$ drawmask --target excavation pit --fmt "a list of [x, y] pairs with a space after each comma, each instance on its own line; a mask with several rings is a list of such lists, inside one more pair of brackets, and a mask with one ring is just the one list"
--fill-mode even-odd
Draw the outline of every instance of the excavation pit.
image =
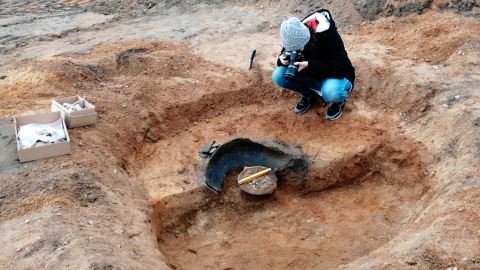
[[[315, 165], [308, 167], [308, 177], [303, 181], [293, 181], [285, 174], [274, 193], [267, 196], [256, 196], [245, 193], [238, 187], [237, 178], [242, 168], [227, 162], [229, 155], [219, 155], [219, 164], [228, 164], [220, 168], [229, 168], [223, 178], [221, 193], [212, 192], [209, 187], [201, 187], [185, 192], [165, 197], [155, 204], [151, 219], [152, 227], [157, 237], [158, 245], [168, 264], [175, 269], [314, 269], [320, 265], [327, 270], [352, 261], [368, 254], [396, 237], [403, 227], [414, 218], [423, 195], [429, 188], [424, 176], [424, 165], [421, 158], [421, 146], [404, 138], [394, 138], [389, 144], [382, 144], [340, 159], [323, 166]], [[232, 143], [263, 148], [247, 139], [235, 139]], [[406, 145], [413, 146], [418, 145], [418, 149], [400, 147]]]
[[284, 179], [286, 173], [296, 180], [302, 180], [306, 176], [307, 162], [298, 149], [290, 149], [281, 144], [271, 142], [266, 145], [243, 138], [237, 138], [220, 145], [216, 151], [212, 155], [207, 164], [205, 174], [207, 186], [216, 191], [221, 192], [222, 186], [222, 182], [226, 174], [231, 170], [238, 167], [261, 166], [274, 170], [276, 174]]
[[[363, 21], [358, 3], [333, 1], [330, 6], [358, 76], [341, 118], [333, 122], [325, 121], [325, 109], [314, 103], [306, 114], [297, 115], [292, 111], [300, 96], [274, 86], [271, 77], [280, 44], [277, 29], [289, 10], [300, 16], [313, 8], [310, 1], [211, 1], [212, 5], [187, 1], [157, 2], [147, 8], [137, 1], [102, 1], [91, 6], [96, 13], [85, 12], [85, 4], [49, 5], [31, 2], [27, 5], [14, 5], [4, 0], [5, 31], [11, 34], [3, 39], [1, 84], [2, 146], [0, 208], [3, 227], [2, 264], [3, 268], [160, 269], [172, 268], [193, 269], [385, 269], [473, 269], [478, 268], [479, 181], [478, 106], [479, 20], [456, 11], [456, 5], [433, 3], [426, 6], [411, 1], [386, 5], [378, 20]], [[241, 168], [234, 168], [225, 176], [221, 193], [212, 192], [196, 175], [200, 159], [196, 150], [207, 140], [227, 141], [240, 136], [259, 141], [267, 138], [302, 146], [302, 151], [308, 159], [308, 176], [296, 186], [290, 177], [282, 180], [273, 194], [268, 196], [251, 196], [241, 191], [236, 182]], [[98, 106], [98, 125], [72, 129], [72, 155], [19, 165], [10, 131], [12, 117], [28, 112], [48, 110], [52, 99], [80, 94]], [[89, 22], [93, 14], [105, 23], [75, 26], [69, 23], [58, 28], [58, 16]], [[247, 62], [254, 45], [259, 53], [250, 70]], [[151, 223], [147, 222], [151, 209], [145, 206], [146, 201], [154, 206]], [[40, 26], [46, 30], [34, 34], [31, 26]], [[424, 157], [429, 154], [433, 157], [430, 163]]]

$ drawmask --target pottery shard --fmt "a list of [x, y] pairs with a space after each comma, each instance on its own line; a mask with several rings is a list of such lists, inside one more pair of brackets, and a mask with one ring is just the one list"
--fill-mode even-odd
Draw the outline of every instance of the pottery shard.
[[[246, 183], [240, 184], [240, 188], [244, 191], [250, 194], [255, 195], [259, 195], [270, 194], [274, 191], [277, 186], [277, 178], [273, 170], [271, 170], [266, 174], [258, 177]], [[243, 171], [238, 175], [238, 181], [239, 181], [247, 177], [264, 170], [269, 168], [259, 166], [255, 166], [251, 167], [245, 167]]]

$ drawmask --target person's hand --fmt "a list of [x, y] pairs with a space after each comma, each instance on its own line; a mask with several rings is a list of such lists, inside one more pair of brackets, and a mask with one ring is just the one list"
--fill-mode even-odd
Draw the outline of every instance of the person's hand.
[[284, 54], [283, 54], [279, 56], [279, 59], [282, 64], [283, 65], [288, 66], [290, 61], [287, 59], [286, 58]]
[[308, 61], [304, 61], [300, 62], [294, 62], [294, 65], [298, 65], [298, 72], [299, 72], [306, 68], [307, 66], [308, 68]]

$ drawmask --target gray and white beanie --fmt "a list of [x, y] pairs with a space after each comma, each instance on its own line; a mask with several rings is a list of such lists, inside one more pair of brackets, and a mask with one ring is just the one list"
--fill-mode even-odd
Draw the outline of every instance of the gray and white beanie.
[[298, 50], [304, 47], [308, 42], [310, 38], [310, 33], [308, 28], [297, 18], [291, 17], [286, 21], [282, 22], [280, 30], [280, 35], [282, 42], [283, 47], [288, 51]]

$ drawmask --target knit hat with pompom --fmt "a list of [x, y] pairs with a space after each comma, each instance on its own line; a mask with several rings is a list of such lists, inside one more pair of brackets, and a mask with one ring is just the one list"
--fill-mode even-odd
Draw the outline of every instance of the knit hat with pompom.
[[286, 21], [282, 22], [280, 30], [280, 35], [282, 42], [283, 47], [288, 51], [298, 50], [304, 47], [308, 42], [310, 38], [310, 31], [299, 19], [292, 17]]

